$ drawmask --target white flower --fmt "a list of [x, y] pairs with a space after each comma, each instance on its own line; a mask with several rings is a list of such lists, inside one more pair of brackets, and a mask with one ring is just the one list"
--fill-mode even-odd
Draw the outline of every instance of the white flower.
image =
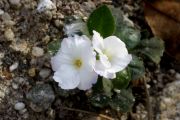
[[50, 0], [40, 0], [40, 1], [37, 8], [38, 12], [42, 12], [46, 10], [51, 10], [56, 8], [55, 4]]
[[92, 87], [92, 84], [96, 83], [98, 75], [95, 73], [93, 69], [95, 64], [96, 59], [95, 58], [95, 53], [91, 45], [91, 41], [85, 36], [79, 36], [75, 35], [74, 37], [70, 37], [63, 39], [62, 44], [61, 42], [61, 47], [56, 56], [54, 56], [51, 60], [52, 67], [55, 72], [55, 73], [53, 77], [55, 81], [59, 83], [59, 86], [63, 89], [73, 89], [77, 87], [81, 90], [86, 90]]
[[96, 64], [94, 69], [96, 73], [106, 78], [108, 78], [112, 79], [116, 77], [116, 75], [115, 73], [120, 71], [124, 69], [130, 62], [132, 60], [132, 56], [129, 54], [128, 53], [127, 49], [124, 43], [120, 39], [115, 36], [110, 36], [104, 39], [102, 38], [98, 32], [94, 31], [93, 32], [93, 47], [95, 50], [99, 55], [99, 60], [96, 61]]

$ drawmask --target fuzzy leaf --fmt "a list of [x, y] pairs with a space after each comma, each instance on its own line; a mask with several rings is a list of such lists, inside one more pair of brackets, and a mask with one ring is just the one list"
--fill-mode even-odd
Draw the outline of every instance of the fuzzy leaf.
[[52, 55], [56, 54], [58, 51], [60, 47], [60, 41], [53, 41], [49, 43], [48, 46], [48, 52]]
[[145, 74], [145, 70], [144, 65], [142, 60], [139, 60], [141, 59], [136, 56], [134, 56], [133, 55], [132, 60], [128, 66], [129, 69], [131, 73], [131, 78], [132, 80], [136, 80], [143, 76]]
[[87, 22], [88, 29], [90, 34], [92, 35], [94, 33], [91, 31], [95, 30], [101, 34], [104, 38], [110, 36], [114, 33], [115, 27], [115, 23], [114, 19], [110, 10], [106, 5], [103, 5], [97, 8], [97, 9], [93, 11], [89, 17], [88, 21]]
[[133, 28], [129, 27], [125, 25], [121, 25], [121, 26], [116, 28], [115, 35], [119, 37], [124, 43], [125, 41], [126, 47], [127, 45], [128, 50], [130, 50], [134, 48], [139, 44], [141, 36], [140, 31]]
[[126, 112], [130, 111], [132, 107], [134, 102], [134, 98], [131, 91], [130, 90], [126, 90], [125, 89], [121, 90], [121, 92], [116, 94], [117, 95], [113, 98], [111, 100], [109, 104], [113, 110], [114, 109], [118, 111], [125, 112]]
[[135, 51], [139, 51], [138, 52], [143, 54], [153, 61], [154, 63], [158, 64], [160, 62], [161, 58], [162, 54], [163, 56], [164, 48], [164, 42], [160, 39], [155, 37], [150, 39], [145, 39], [141, 41], [140, 45], [138, 47]]
[[103, 81], [103, 88], [105, 95], [109, 96], [110, 98], [112, 95], [112, 87], [113, 89], [112, 81], [107, 79], [103, 78], [102, 83]]
[[93, 94], [89, 99], [92, 104], [93, 105], [97, 107], [101, 107], [100, 108], [107, 106], [110, 100], [110, 98], [105, 95], [104, 95], [100, 93], [95, 93], [97, 94]]
[[116, 74], [116, 78], [112, 80], [113, 86], [113, 88], [119, 89], [126, 88], [128, 86], [129, 82], [131, 79], [130, 73], [128, 69], [124, 69], [126, 70], [121, 71]]

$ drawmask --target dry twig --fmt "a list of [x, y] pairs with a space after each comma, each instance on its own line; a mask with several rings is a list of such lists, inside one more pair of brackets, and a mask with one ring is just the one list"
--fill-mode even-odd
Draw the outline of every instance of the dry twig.
[[150, 101], [150, 97], [149, 92], [147, 86], [146, 79], [144, 76], [143, 81], [145, 89], [146, 99], [146, 106], [148, 113], [148, 120], [152, 120], [152, 110]]
[[97, 114], [93, 112], [86, 111], [78, 109], [65, 107], [60, 107], [63, 109], [71, 111], [79, 112], [89, 114], [103, 118], [107, 120], [114, 120], [114, 118], [112, 118], [103, 114]]

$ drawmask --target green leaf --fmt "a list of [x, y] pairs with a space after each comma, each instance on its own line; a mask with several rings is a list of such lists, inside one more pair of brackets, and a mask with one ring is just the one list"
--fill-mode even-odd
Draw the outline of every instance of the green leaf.
[[109, 96], [110, 98], [112, 95], [112, 87], [113, 89], [112, 81], [107, 79], [103, 78], [102, 83], [103, 81], [103, 88], [105, 95]]
[[131, 110], [134, 103], [134, 98], [131, 91], [130, 90], [126, 90], [124, 89], [119, 92], [121, 93], [117, 93], [115, 97], [111, 99], [110, 103], [109, 101], [109, 105], [110, 105], [112, 109], [114, 109], [118, 111], [125, 112], [127, 112]]
[[130, 50], [136, 47], [140, 42], [141, 35], [139, 30], [134, 29], [134, 28], [129, 27], [125, 25], [120, 25], [122, 26], [117, 27], [115, 33], [116, 36], [120, 38], [123, 42], [125, 42], [126, 45], [128, 50]]
[[121, 71], [116, 74], [116, 78], [112, 80], [113, 86], [113, 88], [120, 89], [126, 88], [128, 85], [131, 79], [130, 73], [128, 69], [124, 69], [126, 70]]
[[113, 89], [112, 82], [113, 81], [100, 77], [99, 77], [97, 82], [93, 87], [93, 92], [96, 93], [101, 93], [110, 97], [111, 97], [112, 93], [112, 87]]
[[129, 69], [131, 73], [131, 78], [132, 80], [136, 80], [143, 76], [145, 74], [145, 70], [143, 61], [139, 58], [136, 56], [132, 56], [132, 60], [128, 66]]
[[93, 105], [97, 107], [104, 108], [102, 107], [108, 106], [108, 104], [110, 100], [110, 98], [109, 97], [105, 95], [100, 93], [95, 93], [97, 94], [93, 94], [89, 99], [89, 100], [91, 103]]
[[139, 44], [141, 36], [140, 31], [135, 29], [135, 28], [130, 27], [130, 23], [129, 22], [124, 20], [123, 14], [121, 10], [117, 8], [111, 8], [112, 13], [115, 19], [116, 25], [116, 29], [114, 35], [115, 35], [121, 39], [123, 41], [124, 41], [129, 51], [130, 50], [134, 48]]
[[60, 47], [60, 41], [53, 41], [49, 43], [48, 46], [48, 52], [52, 55], [56, 54], [58, 51]]
[[146, 39], [142, 40], [140, 44], [136, 50], [137, 51], [140, 53], [144, 54], [146, 56], [150, 59], [155, 63], [158, 64], [160, 62], [161, 58], [162, 54], [163, 56], [164, 48], [164, 42], [160, 39], [156, 37], [154, 37], [150, 39]]
[[103, 5], [97, 8], [97, 9], [93, 11], [89, 17], [88, 21], [87, 22], [88, 29], [90, 34], [92, 35], [94, 33], [91, 31], [95, 30], [101, 34], [104, 38], [110, 36], [114, 33], [115, 27], [115, 23], [114, 19], [110, 10], [106, 5]]

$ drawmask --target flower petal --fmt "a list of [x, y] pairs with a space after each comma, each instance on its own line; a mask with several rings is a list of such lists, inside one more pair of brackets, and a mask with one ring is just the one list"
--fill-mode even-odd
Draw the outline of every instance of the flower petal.
[[102, 54], [102, 50], [104, 47], [103, 43], [103, 39], [99, 33], [93, 30], [93, 34], [92, 41], [93, 47], [97, 52]]
[[131, 61], [132, 60], [132, 56], [129, 54], [125, 55], [127, 56], [118, 56], [111, 60], [111, 63], [112, 67], [107, 71], [111, 72], [118, 72], [126, 68]]
[[106, 77], [104, 78], [112, 79], [116, 77], [116, 74], [114, 73], [108, 72], [108, 69], [103, 65], [101, 61], [97, 60], [96, 63], [95, 68], [94, 66], [94, 71], [101, 76]]
[[80, 78], [80, 84], [79, 82], [78, 88], [81, 90], [87, 90], [91, 88], [93, 84], [95, 84], [97, 81], [98, 75], [93, 71], [86, 70], [82, 70], [79, 74]]
[[73, 59], [69, 56], [65, 54], [59, 52], [58, 54], [57, 52], [57, 55], [51, 58], [51, 65], [53, 70], [56, 71], [60, 68], [61, 64], [70, 64], [72, 60]]
[[80, 83], [80, 79], [77, 72], [73, 67], [74, 66], [68, 65], [61, 65], [60, 69], [57, 70], [59, 71], [56, 71], [53, 77], [54, 80], [59, 83], [59, 86], [63, 89], [72, 89], [76, 88], [79, 84]]
[[124, 69], [129, 64], [132, 59], [132, 56], [129, 54], [128, 53], [127, 49], [124, 42], [123, 42], [118, 38], [115, 36], [111, 36], [104, 39], [104, 45], [107, 50], [110, 55], [111, 53], [112, 58], [111, 56], [112, 59], [110, 60], [111, 66], [112, 67], [108, 69], [108, 71], [113, 73], [118, 72]]
[[103, 64], [105, 68], [107, 68], [111, 67], [111, 63], [109, 61], [107, 56], [103, 54], [100, 54], [100, 60], [102, 64]]
[[111, 36], [104, 39], [104, 47], [108, 53], [114, 56], [121, 55], [119, 56], [123, 56], [127, 54], [128, 53], [125, 43], [115, 36]]

